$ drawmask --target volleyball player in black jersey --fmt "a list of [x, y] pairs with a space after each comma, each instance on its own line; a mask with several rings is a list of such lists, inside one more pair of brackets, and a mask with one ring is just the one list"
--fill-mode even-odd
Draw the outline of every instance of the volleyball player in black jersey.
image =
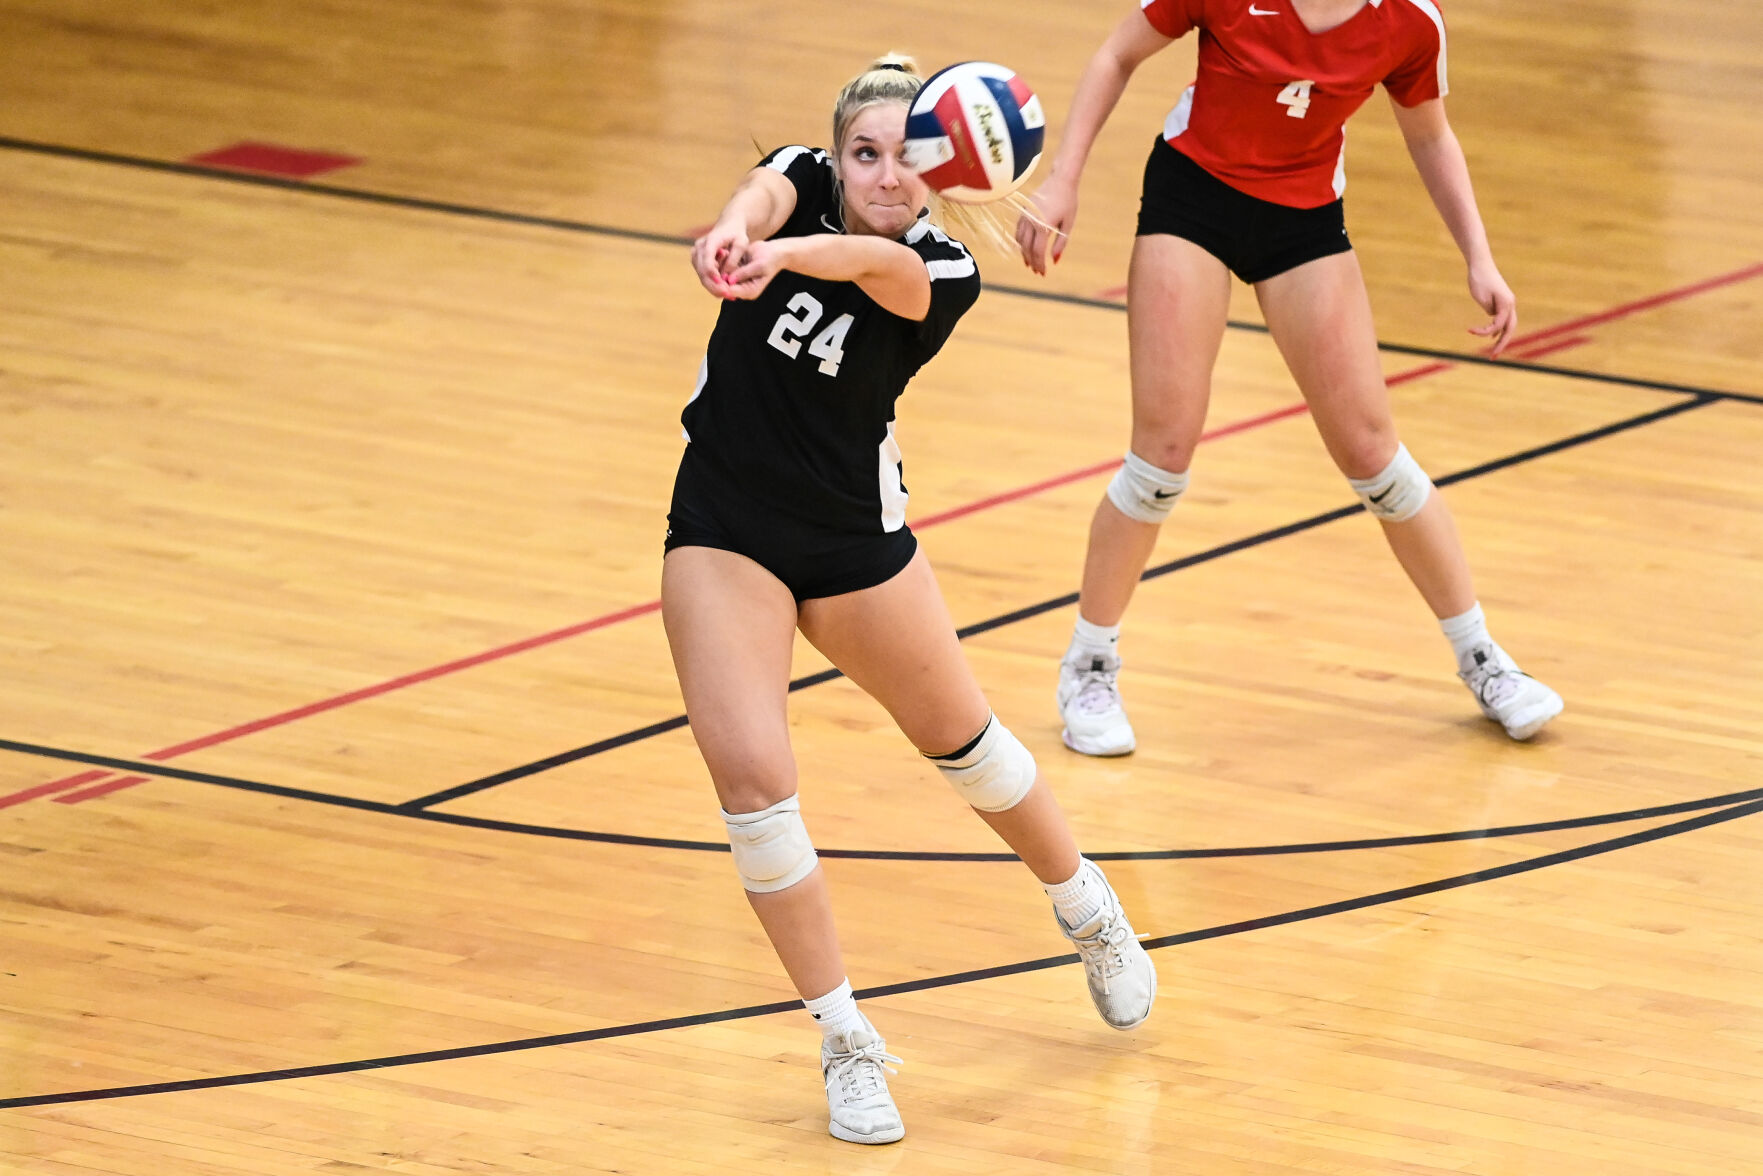
[[826, 881], [799, 812], [796, 769], [788, 738], [786, 702], [795, 629], [881, 704], [956, 790], [1026, 863], [1053, 899], [1058, 925], [1078, 949], [1096, 1007], [1109, 1025], [1131, 1030], [1149, 1016], [1156, 974], [1101, 870], [1084, 858], [1028, 750], [994, 717], [964, 657], [931, 569], [904, 520], [905, 494], [893, 431], [894, 402], [915, 372], [937, 352], [980, 291], [977, 266], [966, 248], [930, 222], [926, 184], [901, 164], [906, 111], [921, 82], [905, 59], [883, 58], [845, 86], [835, 106], [832, 152], [794, 146], [772, 152], [741, 181], [713, 227], [693, 246], [692, 263], [706, 289], [724, 299], [695, 392], [682, 417], [688, 436], [669, 515], [662, 589], [663, 616], [692, 728], [718, 794], [742, 885], [790, 978], [823, 1031], [822, 1064], [833, 1136], [858, 1143], [891, 1143], [905, 1132], [882, 1073], [895, 1058], [855, 1004], [841, 957]]

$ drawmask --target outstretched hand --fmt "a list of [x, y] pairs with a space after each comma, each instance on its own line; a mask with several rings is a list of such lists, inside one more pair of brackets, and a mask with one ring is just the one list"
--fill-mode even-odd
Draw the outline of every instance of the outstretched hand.
[[1482, 266], [1471, 266], [1469, 273], [1469, 286], [1471, 294], [1478, 305], [1491, 316], [1490, 322], [1483, 326], [1469, 328], [1471, 334], [1492, 339], [1489, 356], [1498, 357], [1517, 335], [1517, 317], [1514, 293], [1494, 266], [1489, 263]]
[[1057, 263], [1066, 246], [1077, 209], [1077, 192], [1056, 179], [1050, 179], [1039, 187], [1029, 199], [1034, 211], [1033, 215], [1023, 212], [1016, 225], [1015, 239], [1022, 253], [1024, 263], [1036, 273], [1045, 276], [1050, 263]]

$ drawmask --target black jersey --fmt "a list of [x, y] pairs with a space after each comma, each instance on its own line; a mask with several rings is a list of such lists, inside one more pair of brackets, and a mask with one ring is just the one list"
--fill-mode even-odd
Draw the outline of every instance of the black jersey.
[[[820, 280], [787, 270], [778, 272], [758, 299], [725, 302], [711, 336], [696, 390], [681, 417], [693, 454], [724, 476], [733, 488], [772, 507], [839, 530], [883, 534], [903, 527], [906, 499], [898, 447], [893, 435], [894, 403], [914, 373], [936, 353], [980, 293], [977, 263], [965, 247], [922, 219], [899, 240], [922, 257], [931, 280], [931, 303], [924, 321], [913, 321], [884, 310], [853, 282]], [[796, 208], [773, 238], [842, 232], [842, 213], [829, 156], [822, 150], [790, 145], [761, 161], [790, 180], [797, 192]]]

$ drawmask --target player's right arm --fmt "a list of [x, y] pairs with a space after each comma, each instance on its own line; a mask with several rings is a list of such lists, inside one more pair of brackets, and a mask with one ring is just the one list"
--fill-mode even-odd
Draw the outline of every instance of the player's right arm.
[[768, 166], [762, 165], [752, 169], [738, 185], [710, 230], [693, 243], [692, 265], [705, 289], [720, 298], [732, 297], [727, 277], [741, 264], [751, 242], [766, 240], [784, 225], [795, 208], [798, 196], [795, 186], [783, 173]]
[[923, 321], [931, 306], [931, 279], [924, 260], [914, 250], [900, 242], [866, 234], [814, 234], [771, 241], [756, 241], [745, 247], [743, 263], [730, 275], [724, 289], [727, 298], [756, 299], [779, 270], [787, 269], [817, 279], [853, 282], [885, 310], [914, 322]]
[[1043, 225], [1025, 215], [1018, 220], [1016, 238], [1026, 264], [1039, 274], [1046, 274], [1049, 253], [1055, 263], [1063, 253], [1076, 213], [1079, 181], [1093, 143], [1118, 102], [1133, 72], [1142, 62], [1175, 40], [1158, 29], [1143, 11], [1133, 11], [1117, 25], [1091, 59], [1080, 78], [1049, 175], [1031, 197]]

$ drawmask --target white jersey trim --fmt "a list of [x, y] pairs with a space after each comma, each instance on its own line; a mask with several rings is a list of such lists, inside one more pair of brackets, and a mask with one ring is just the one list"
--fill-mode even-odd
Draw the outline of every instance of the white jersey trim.
[[1442, 15], [1432, 0], [1406, 0], [1429, 18], [1436, 27], [1439, 40], [1439, 49], [1437, 59], [1437, 76], [1439, 95], [1443, 98], [1448, 92], [1446, 31]]
[[[707, 383], [708, 371], [707, 351], [701, 362], [696, 384], [691, 395], [688, 400], [688, 405], [699, 397]], [[692, 439], [688, 430], [682, 426], [681, 433], [683, 438], [689, 443]]]
[[1163, 130], [1163, 137], [1167, 140], [1177, 138], [1187, 130], [1190, 121], [1195, 87], [1191, 83], [1183, 92], [1176, 105], [1167, 116]]
[[888, 422], [886, 436], [878, 448], [878, 466], [881, 521], [884, 532], [896, 532], [904, 526], [907, 497], [900, 475], [900, 465], [902, 454], [895, 437], [893, 422]]
[[919, 220], [907, 233], [904, 239], [908, 245], [914, 245], [929, 236], [939, 243], [951, 246], [960, 252], [961, 258], [951, 259], [925, 260], [926, 269], [932, 281], [943, 279], [960, 279], [972, 276], [977, 272], [977, 265], [971, 254], [964, 245], [925, 220]]
[[961, 259], [925, 261], [926, 269], [932, 282], [939, 279], [960, 279], [972, 276], [977, 270], [976, 263], [969, 254]]
[[801, 146], [791, 146], [780, 151], [766, 166], [781, 173], [785, 173], [795, 160], [805, 154], [813, 156], [816, 161], [823, 164], [827, 163], [828, 157], [825, 151]]

